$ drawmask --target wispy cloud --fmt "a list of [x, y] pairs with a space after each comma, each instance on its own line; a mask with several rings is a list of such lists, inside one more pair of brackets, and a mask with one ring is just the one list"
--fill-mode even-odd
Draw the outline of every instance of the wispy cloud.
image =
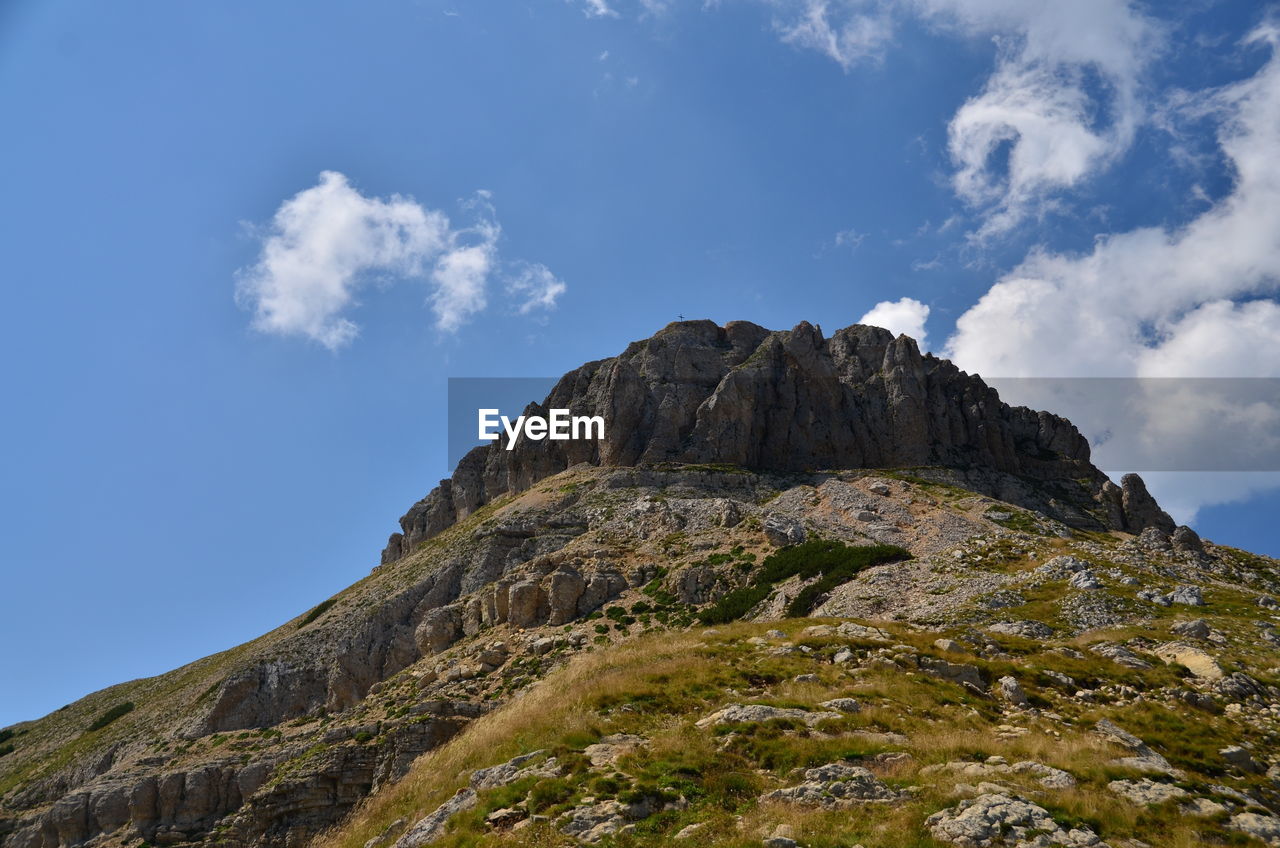
[[888, 7], [879, 3], [861, 2], [830, 2], [826, 0], [804, 0], [801, 4], [787, 4], [800, 7], [788, 15], [779, 19], [774, 23], [785, 42], [804, 48], [816, 50], [834, 60], [847, 70], [859, 62], [879, 57], [892, 39], [894, 28]]
[[836, 233], [833, 240], [834, 246], [838, 248], [847, 248], [852, 252], [856, 252], [868, 235], [851, 228]]
[[[408, 279], [426, 283], [437, 329], [453, 332], [486, 307], [489, 279], [499, 271], [498, 242], [502, 234], [488, 192], [480, 192], [464, 205], [475, 220], [467, 226], [455, 227], [446, 214], [398, 194], [384, 199], [362, 195], [341, 172], [325, 171], [317, 184], [282, 202], [269, 224], [257, 231], [262, 244], [257, 262], [237, 273], [237, 302], [253, 312], [253, 327], [265, 333], [308, 338], [334, 351], [348, 344], [358, 335], [359, 326], [346, 315], [356, 305], [358, 292], [380, 282]], [[557, 281], [560, 288], [540, 305], [551, 307], [565, 286]]]
[[520, 301], [516, 308], [520, 314], [528, 314], [536, 310], [554, 308], [558, 299], [567, 289], [566, 284], [555, 276], [545, 265], [534, 263], [524, 263], [506, 280], [506, 292]]
[[583, 0], [583, 13], [588, 17], [618, 17], [617, 12], [611, 8], [605, 0]]

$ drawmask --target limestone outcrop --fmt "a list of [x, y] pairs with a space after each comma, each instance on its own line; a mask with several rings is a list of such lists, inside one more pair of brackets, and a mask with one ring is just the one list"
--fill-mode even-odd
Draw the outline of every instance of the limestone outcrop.
[[469, 451], [452, 475], [407, 512], [382, 553], [382, 562], [393, 562], [486, 503], [582, 462], [606, 466], [639, 466], [665, 463], [720, 464], [767, 471], [935, 466], [992, 471], [1064, 487], [1064, 499], [1085, 507], [1072, 513], [1074, 521], [1136, 533], [1150, 526], [1171, 534], [1175, 528], [1136, 475], [1126, 475], [1117, 487], [1089, 463], [1089, 443], [1069, 421], [1050, 413], [1008, 406], [978, 376], [965, 374], [948, 361], [920, 352], [914, 340], [876, 327], [855, 324], [827, 336], [806, 321], [789, 331], [772, 332], [750, 322], [734, 321], [722, 327], [706, 320], [673, 323], [649, 339], [633, 343], [618, 357], [588, 363], [563, 376], [543, 403], [528, 406], [527, 414], [545, 415], [550, 408], [569, 409], [573, 415], [602, 415], [607, 423], [602, 441], [530, 441], [521, 437], [509, 451], [504, 439]]

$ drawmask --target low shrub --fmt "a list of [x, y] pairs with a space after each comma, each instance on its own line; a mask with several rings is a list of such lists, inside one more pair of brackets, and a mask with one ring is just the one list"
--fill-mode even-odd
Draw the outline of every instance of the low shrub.
[[134, 710], [135, 706], [133, 702], [124, 702], [109, 709], [92, 722], [88, 728], [90, 732], [99, 730], [105, 727], [119, 718]]
[[821, 577], [805, 588], [787, 606], [787, 616], [800, 617], [808, 614], [819, 597], [852, 578], [860, 571], [875, 565], [909, 559], [913, 556], [906, 549], [892, 545], [851, 546], [838, 541], [813, 540], [801, 544], [782, 548], [767, 557], [751, 584], [728, 593], [713, 605], [699, 613], [698, 618], [702, 624], [721, 624], [742, 618], [769, 595], [774, 585], [796, 575], [804, 579]]
[[317, 619], [336, 604], [336, 599], [331, 598], [322, 602], [310, 611], [307, 614], [298, 625], [299, 630]]

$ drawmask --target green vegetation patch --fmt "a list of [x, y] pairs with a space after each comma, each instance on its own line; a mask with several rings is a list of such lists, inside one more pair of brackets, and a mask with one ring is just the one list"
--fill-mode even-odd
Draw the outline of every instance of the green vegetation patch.
[[132, 702], [124, 702], [109, 709], [92, 722], [87, 729], [91, 732], [102, 729], [116, 720], [134, 710], [136, 705]]
[[1001, 506], [993, 505], [984, 512], [984, 517], [996, 524], [1016, 532], [1044, 536], [1051, 535], [1030, 514]]
[[303, 628], [316, 620], [336, 604], [336, 599], [331, 598], [322, 602], [307, 613], [303, 619], [298, 625], [299, 629]]
[[892, 545], [850, 546], [838, 541], [812, 540], [799, 545], [789, 546], [776, 551], [767, 558], [750, 585], [730, 592], [709, 608], [698, 613], [702, 624], [721, 624], [742, 618], [769, 595], [774, 585], [796, 575], [805, 579], [820, 577], [817, 581], [808, 586], [787, 606], [788, 617], [802, 617], [808, 614], [816, 600], [823, 594], [851, 579], [866, 568], [886, 563], [911, 559], [912, 555], [906, 549]]

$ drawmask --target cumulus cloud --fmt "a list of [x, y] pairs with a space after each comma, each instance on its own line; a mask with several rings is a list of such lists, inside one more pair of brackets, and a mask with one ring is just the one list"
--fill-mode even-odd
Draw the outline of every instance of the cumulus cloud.
[[997, 376], [1087, 375], [1162, 376], [1280, 376], [1280, 334], [1276, 330], [1277, 304], [1260, 296], [1276, 293], [1280, 270], [1280, 176], [1274, 166], [1274, 151], [1280, 148], [1280, 62], [1274, 54], [1278, 32], [1270, 26], [1255, 31], [1249, 41], [1267, 43], [1274, 49], [1270, 60], [1251, 78], [1201, 95], [1198, 106], [1218, 119], [1218, 145], [1236, 174], [1231, 192], [1181, 229], [1147, 227], [1099, 238], [1092, 250], [1081, 255], [1037, 251], [1001, 280], [960, 318], [946, 351], [966, 368]]
[[[1275, 299], [1280, 283], [1280, 174], [1274, 167], [1275, 150], [1280, 149], [1280, 31], [1270, 23], [1253, 31], [1246, 43], [1270, 48], [1270, 58], [1254, 76], [1221, 88], [1185, 97], [1185, 108], [1217, 121], [1217, 145], [1235, 173], [1231, 191], [1186, 225], [1175, 229], [1147, 227], [1099, 238], [1091, 251], [1078, 255], [1038, 251], [998, 282], [960, 317], [945, 352], [963, 368], [989, 376], [1110, 376], [1156, 378], [1217, 377], [1280, 377], [1280, 306]], [[1134, 403], [1146, 403], [1145, 433], [1172, 445], [1221, 442], [1256, 440], [1275, 430], [1276, 405], [1228, 404], [1213, 393], [1184, 397], [1170, 408], [1167, 392], [1160, 391], [1161, 402], [1139, 396]], [[1152, 490], [1178, 504], [1184, 515], [1194, 514], [1194, 504], [1230, 501], [1243, 484], [1226, 477], [1216, 488], [1176, 475], [1161, 475]], [[1088, 418], [1088, 409], [1066, 410], [1068, 417]], [[1264, 485], [1253, 476], [1247, 490]]]
[[877, 304], [856, 323], [882, 327], [891, 331], [896, 335], [904, 334], [915, 339], [921, 351], [927, 351], [926, 324], [930, 311], [930, 306], [909, 297], [904, 297], [896, 301], [884, 301]]
[[949, 123], [949, 151], [956, 168], [952, 184], [960, 197], [987, 214], [979, 235], [1000, 234], [1052, 205], [1058, 192], [1084, 184], [1128, 149], [1146, 112], [1140, 93], [1143, 73], [1162, 45], [1159, 28], [1126, 0], [1079, 0], [1069, 3], [1028, 3], [1015, 0], [914, 0], [913, 5], [927, 18], [971, 35], [996, 38], [998, 49], [997, 66], [981, 92], [964, 103]]
[[[496, 246], [502, 233], [486, 191], [465, 205], [476, 220], [470, 226], [454, 227], [447, 215], [397, 194], [385, 199], [362, 195], [341, 172], [325, 171], [317, 184], [284, 201], [260, 234], [262, 245], [257, 263], [238, 273], [237, 301], [253, 312], [253, 327], [266, 333], [309, 338], [334, 351], [353, 341], [360, 329], [347, 315], [362, 289], [389, 279], [416, 279], [426, 284], [437, 328], [452, 332], [486, 307], [488, 282], [500, 265]], [[540, 305], [551, 306], [565, 287], [561, 287]]]
[[892, 41], [898, 19], [911, 15], [937, 28], [969, 37], [994, 39], [997, 45], [996, 65], [981, 91], [958, 108], [948, 127], [948, 149], [955, 168], [952, 181], [956, 194], [984, 217], [979, 238], [1004, 233], [1029, 217], [1055, 207], [1059, 193], [1084, 184], [1127, 150], [1147, 111], [1141, 95], [1143, 74], [1162, 45], [1161, 29], [1127, 0], [1076, 0], [1058, 3], [1005, 0], [773, 0], [781, 10], [777, 28], [786, 42], [825, 54], [847, 70], [860, 61], [878, 59]]

